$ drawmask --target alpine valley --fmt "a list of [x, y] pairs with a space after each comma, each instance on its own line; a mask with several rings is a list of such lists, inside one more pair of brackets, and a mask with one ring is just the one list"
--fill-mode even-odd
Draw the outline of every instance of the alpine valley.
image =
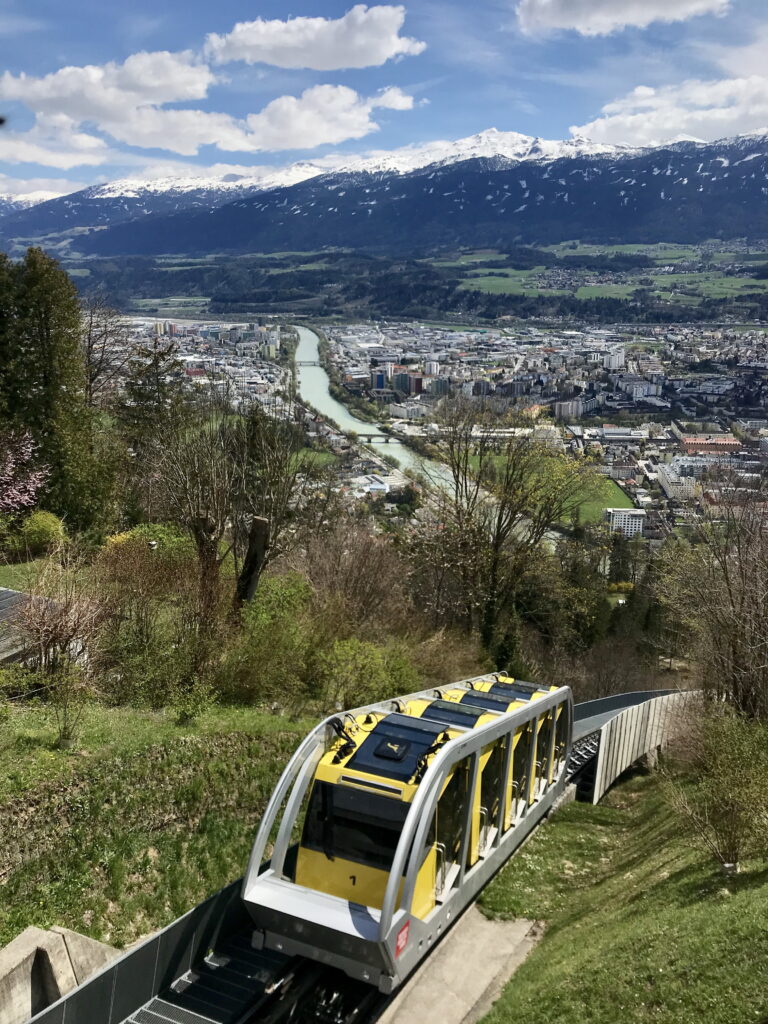
[[436, 142], [382, 153], [329, 168], [326, 162], [292, 164], [284, 169], [261, 168], [251, 176], [169, 178], [151, 181], [125, 180], [95, 186], [25, 208], [0, 200], [0, 239], [9, 250], [37, 242], [62, 255], [131, 255], [313, 251], [327, 247], [347, 247], [372, 251], [411, 252], [442, 246], [506, 247], [523, 244], [544, 245], [575, 238], [602, 244], [669, 241], [694, 243], [713, 238], [768, 238], [768, 134], [762, 132], [706, 143], [688, 139], [652, 149], [602, 145], [577, 137], [559, 143], [491, 129], [455, 142]]

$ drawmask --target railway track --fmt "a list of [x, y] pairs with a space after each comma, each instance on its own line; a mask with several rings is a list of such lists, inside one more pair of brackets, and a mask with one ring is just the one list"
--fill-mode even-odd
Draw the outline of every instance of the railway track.
[[[253, 926], [244, 909], [237, 882], [206, 901], [34, 1018], [29, 1024], [373, 1024], [396, 995], [384, 995], [375, 987], [316, 960], [252, 947]], [[638, 728], [638, 708], [659, 695], [658, 691], [623, 695], [576, 706], [572, 753], [565, 776], [589, 800], [597, 765], [606, 763], [599, 773], [604, 786], [646, 751], [661, 742], [661, 732]], [[626, 716], [627, 728], [616, 726], [618, 717]]]
[[250, 931], [244, 930], [233, 935], [146, 1005], [127, 1018], [124, 1024], [289, 1024], [365, 1024], [375, 1020], [389, 999], [365, 983], [354, 981], [337, 970], [304, 958], [291, 958], [250, 948]]

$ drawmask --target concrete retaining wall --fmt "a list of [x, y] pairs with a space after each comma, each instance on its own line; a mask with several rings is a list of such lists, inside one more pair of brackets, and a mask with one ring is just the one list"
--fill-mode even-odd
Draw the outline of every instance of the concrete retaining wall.
[[118, 956], [118, 951], [109, 946], [64, 928], [42, 929], [30, 927], [0, 951], [0, 1024], [25, 1024], [32, 1017], [58, 1000]]

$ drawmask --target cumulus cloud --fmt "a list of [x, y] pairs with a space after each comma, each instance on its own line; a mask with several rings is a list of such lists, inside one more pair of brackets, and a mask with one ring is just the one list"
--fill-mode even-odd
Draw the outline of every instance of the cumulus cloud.
[[35, 125], [26, 132], [5, 132], [2, 137], [2, 160], [10, 164], [33, 163], [65, 170], [78, 166], [97, 166], [105, 164], [113, 155], [105, 141], [87, 132], [80, 131], [76, 121], [64, 114], [38, 115]]
[[[31, 131], [2, 138], [5, 160], [32, 162], [65, 169], [80, 164], [97, 165], [106, 161], [108, 145], [89, 130], [94, 129], [127, 146], [161, 149], [192, 157], [204, 146], [213, 145], [226, 152], [258, 152], [268, 150], [307, 149], [361, 137], [379, 129], [371, 114], [377, 109], [409, 110], [414, 100], [398, 88], [388, 88], [368, 98], [345, 86], [318, 85], [297, 96], [284, 95], [242, 119], [223, 112], [168, 106], [203, 99], [219, 78], [209, 65], [191, 51], [176, 52], [137, 52], [121, 63], [65, 67], [43, 76], [0, 74], [0, 100], [21, 102], [36, 114], [36, 125]], [[335, 22], [324, 18], [254, 23], [263, 26], [285, 67], [300, 59], [301, 47], [316, 48], [318, 67], [333, 67], [337, 55], [347, 46], [351, 62], [382, 63], [395, 53], [418, 52], [422, 45], [398, 36], [405, 11], [398, 7], [365, 8], [360, 5]], [[217, 37], [219, 54], [224, 55], [229, 37]], [[66, 132], [52, 131], [58, 117]], [[290, 40], [279, 33], [288, 25]], [[253, 55], [258, 48], [245, 49]]]
[[310, 148], [329, 143], [334, 144], [349, 139], [357, 139], [377, 130], [378, 126], [370, 116], [377, 107], [403, 111], [412, 108], [414, 99], [397, 88], [390, 88], [371, 98], [363, 98], [352, 89], [344, 86], [320, 85], [308, 89], [299, 97], [283, 96], [271, 102], [260, 113], [251, 115], [245, 120], [256, 150], [282, 150], [294, 148]]
[[359, 3], [338, 19], [319, 17], [297, 17], [286, 20], [266, 20], [261, 18], [236, 24], [232, 31], [223, 35], [211, 34], [206, 38], [205, 52], [209, 59], [218, 64], [242, 60], [248, 64], [263, 63], [282, 68], [305, 68], [323, 71], [378, 66], [393, 58], [422, 53], [426, 46], [424, 42], [399, 35], [406, 15], [404, 7], [384, 5], [368, 7]]
[[654, 22], [674, 22], [705, 14], [723, 14], [730, 8], [730, 0], [520, 0], [515, 11], [522, 30], [528, 34], [541, 34], [561, 30], [572, 30], [587, 36], [607, 35], [631, 26], [643, 28]]
[[216, 77], [209, 67], [195, 58], [190, 51], [175, 53], [161, 51], [152, 53], [142, 52], [130, 56], [122, 63], [110, 62], [103, 65], [67, 66], [41, 77], [5, 72], [0, 78], [0, 99], [20, 101], [38, 113], [63, 113], [78, 121], [119, 120], [123, 113], [144, 105], [203, 99]]
[[745, 77], [704, 81], [698, 79], [660, 88], [639, 86], [624, 96], [603, 106], [599, 117], [584, 125], [571, 127], [571, 131], [601, 142], [640, 145], [656, 145], [685, 135], [707, 141], [763, 129], [768, 125], [768, 77], [759, 74]]

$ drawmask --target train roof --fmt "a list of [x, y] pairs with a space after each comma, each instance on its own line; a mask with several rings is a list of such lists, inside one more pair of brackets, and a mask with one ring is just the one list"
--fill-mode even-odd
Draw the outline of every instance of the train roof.
[[356, 750], [347, 763], [347, 768], [408, 782], [415, 775], [422, 757], [430, 751], [440, 735], [446, 732], [446, 724], [393, 712], [380, 720]]

